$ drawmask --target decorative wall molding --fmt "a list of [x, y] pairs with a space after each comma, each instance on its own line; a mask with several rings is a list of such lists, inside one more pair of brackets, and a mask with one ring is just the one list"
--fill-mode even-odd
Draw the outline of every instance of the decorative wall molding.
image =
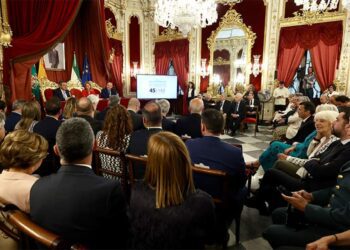
[[216, 65], [230, 65], [230, 60], [226, 60], [221, 57], [218, 57], [214, 59], [213, 63], [214, 67]]
[[183, 34], [179, 31], [175, 29], [172, 29], [169, 27], [165, 29], [161, 32], [161, 35], [155, 36], [154, 41], [157, 42], [171, 41], [175, 40], [190, 39], [189, 37], [183, 36]]
[[120, 32], [120, 33], [117, 31], [117, 27], [112, 25], [112, 24], [109, 18], [105, 23], [106, 23], [107, 34], [109, 38], [111, 38], [117, 40], [123, 41], [123, 33]]
[[280, 27], [300, 26], [303, 25], [310, 25], [318, 23], [332, 22], [335, 21], [344, 21], [346, 18], [346, 13], [344, 12], [322, 12], [324, 13], [317, 12], [313, 12], [307, 11], [309, 12], [301, 12], [303, 13], [298, 12], [292, 13], [296, 16], [288, 18], [281, 18], [280, 23]]

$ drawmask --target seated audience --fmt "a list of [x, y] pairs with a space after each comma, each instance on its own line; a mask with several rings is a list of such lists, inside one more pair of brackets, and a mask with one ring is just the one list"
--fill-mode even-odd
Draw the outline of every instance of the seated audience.
[[335, 95], [335, 98], [336, 106], [340, 107], [342, 106], [346, 107], [350, 106], [350, 98], [344, 95], [338, 95], [340, 96]]
[[329, 97], [329, 96], [324, 94], [320, 96], [320, 103], [322, 104], [326, 104], [330, 102]]
[[[125, 153], [129, 145], [130, 139], [130, 135], [132, 131], [132, 125], [130, 116], [126, 109], [122, 106], [117, 104], [118, 105], [113, 106], [108, 110], [102, 131], [99, 131], [96, 136], [97, 145], [102, 148], [107, 148], [119, 151]], [[108, 155], [100, 154], [101, 167], [110, 171], [118, 173], [122, 173], [123, 171], [121, 168], [121, 160], [119, 157], [115, 157]], [[107, 178], [113, 179], [114, 177], [110, 175], [103, 173], [103, 176]]]
[[5, 129], [7, 133], [12, 132], [14, 129], [16, 125], [20, 120], [23, 106], [26, 102], [25, 100], [15, 100], [12, 105], [12, 111], [6, 118], [5, 125]]
[[63, 113], [62, 115], [64, 120], [74, 117], [76, 114], [76, 107], [77, 99], [74, 97], [70, 97], [66, 102], [65, 107], [64, 105]]
[[93, 88], [92, 90], [91, 83], [92, 82], [88, 81], [85, 84], [84, 89], [82, 91], [82, 96], [84, 97], [88, 97], [90, 95], [97, 95], [97, 93]]
[[118, 105], [120, 103], [120, 99], [118, 95], [113, 95], [109, 97], [108, 102], [108, 107], [107, 107], [103, 110], [102, 111], [97, 113], [95, 118], [98, 120], [103, 121], [105, 120], [106, 115], [110, 108], [111, 108]]
[[61, 81], [57, 84], [59, 84], [59, 88], [55, 89], [53, 92], [53, 96], [59, 97], [60, 101], [65, 101], [70, 97], [71, 97], [70, 91], [67, 88], [67, 82], [63, 81]]
[[[146, 128], [134, 131], [131, 135], [130, 142], [128, 150], [128, 153], [140, 156], [147, 155], [147, 144], [149, 139], [151, 135], [158, 133], [162, 131], [161, 123], [162, 123], [161, 109], [158, 103], [151, 101], [147, 103], [142, 111], [143, 121], [144, 127]], [[134, 170], [134, 176], [138, 179], [142, 179], [144, 175], [144, 167], [136, 166]]]
[[336, 86], [335, 84], [331, 84], [322, 94], [323, 95], [325, 95], [329, 97], [335, 95], [339, 95], [338, 91], [337, 93], [336, 90]]
[[216, 102], [212, 99], [212, 95], [208, 93], [206, 93], [203, 95], [203, 99], [204, 109], [211, 108], [215, 108], [216, 104]]
[[97, 120], [93, 118], [94, 116], [94, 111], [93, 106], [91, 102], [88, 98], [84, 97], [83, 97], [79, 99], [77, 103], [77, 117], [83, 118], [84, 119], [88, 121], [94, 132], [94, 134], [95, 134], [102, 129], [102, 122]]
[[26, 130], [30, 132], [33, 132], [34, 125], [35, 126], [41, 118], [40, 105], [37, 101], [27, 101], [23, 106], [21, 120], [16, 124], [15, 129], [16, 130]]
[[57, 172], [60, 165], [58, 156], [54, 154], [53, 148], [56, 143], [56, 134], [58, 129], [61, 124], [59, 118], [61, 114], [61, 105], [59, 100], [57, 97], [53, 97], [46, 102], [45, 107], [46, 114], [45, 118], [37, 123], [33, 128], [33, 132], [37, 133], [43, 136], [48, 142], [49, 146], [48, 155], [44, 160], [41, 166], [35, 173], [43, 176], [51, 174]]
[[132, 119], [133, 128], [133, 132], [134, 131], [145, 128], [143, 123], [142, 116], [143, 115], [138, 114], [138, 113], [140, 109], [140, 101], [136, 98], [131, 98], [128, 103], [128, 105], [127, 109]]
[[156, 101], [159, 105], [161, 109], [162, 117], [162, 126], [163, 130], [169, 131], [171, 132], [175, 132], [175, 128], [176, 124], [171, 120], [167, 118], [166, 117], [170, 109], [170, 103], [168, 100], [164, 99], [161, 99]]
[[290, 94], [288, 97], [288, 104], [285, 110], [280, 110], [275, 112], [274, 117], [272, 121], [273, 124], [277, 122], [282, 119], [282, 116], [287, 114], [289, 112], [294, 109], [294, 105], [292, 101], [296, 95], [294, 94]]
[[243, 98], [246, 99], [247, 99], [248, 95], [251, 93], [253, 94], [254, 98], [254, 99], [258, 99], [258, 92], [256, 90], [254, 85], [253, 84], [249, 84], [247, 88], [247, 91], [244, 93]]
[[[339, 240], [344, 241], [343, 234], [340, 236], [339, 233], [350, 228], [350, 213], [349, 209], [350, 203], [350, 192], [348, 186], [350, 175], [350, 163], [348, 162], [340, 167], [340, 171], [337, 177], [337, 185], [310, 193], [304, 190], [292, 193], [292, 196], [283, 195], [283, 198], [293, 207], [292, 209], [295, 216], [288, 218], [290, 227], [286, 225], [287, 209], [283, 208], [275, 210], [272, 217], [273, 225], [269, 226], [262, 236], [268, 240], [272, 247], [276, 248], [280, 246], [296, 246], [305, 247], [305, 245], [322, 237], [329, 235], [333, 235], [333, 242], [338, 241], [338, 234]], [[316, 243], [309, 245], [307, 249], [317, 249], [310, 247]], [[298, 226], [298, 220], [304, 224]], [[347, 127], [347, 132], [349, 135], [349, 128]]]
[[[246, 98], [246, 117], [255, 118], [257, 119], [257, 122], [259, 122], [259, 115], [258, 115], [260, 111], [260, 102], [259, 98], [255, 98], [253, 92], [250, 92]], [[245, 129], [247, 128], [247, 124], [245, 124]], [[258, 127], [256, 127], [257, 133], [258, 131]]]
[[323, 249], [327, 250], [331, 247], [335, 247], [339, 246], [341, 248], [342, 246], [344, 250], [345, 247], [350, 247], [350, 230], [348, 230], [343, 232], [326, 236], [323, 237], [315, 241], [308, 244], [307, 245], [306, 250], [315, 250], [319, 249], [323, 250]]
[[[246, 181], [245, 169], [245, 165], [242, 152], [239, 148], [222, 141], [219, 137], [224, 125], [224, 117], [220, 112], [214, 109], [206, 109], [202, 114], [202, 125], [201, 123], [203, 138], [190, 139], [185, 142], [190, 155], [191, 159], [194, 164], [202, 164], [209, 167], [211, 169], [221, 170], [227, 172], [233, 179], [232, 183], [234, 187], [229, 187], [231, 202], [230, 206], [224, 210], [220, 209], [219, 211], [217, 208], [218, 215], [217, 215], [219, 226], [219, 228], [215, 231], [220, 232], [221, 237], [226, 237], [226, 241], [228, 238], [227, 231], [231, 224], [236, 214], [241, 212], [247, 192], [244, 186]], [[206, 183], [207, 191], [211, 194], [215, 193], [217, 189], [217, 182], [213, 182], [202, 177], [198, 177], [196, 180], [202, 183]]]
[[148, 143], [148, 159], [144, 181], [135, 185], [132, 191], [130, 203], [131, 224], [133, 236], [133, 248], [140, 249], [203, 249], [206, 242], [210, 239], [214, 224], [214, 205], [210, 196], [204, 192], [196, 189], [193, 182], [190, 157], [182, 140], [174, 134], [169, 132], [161, 132], [151, 136]]
[[245, 117], [245, 101], [243, 100], [243, 96], [241, 93], [237, 93], [235, 96], [233, 104], [232, 104], [230, 113], [231, 115], [229, 118], [229, 127], [231, 131], [230, 135], [233, 136], [235, 135], [237, 129], [239, 129], [241, 122]]
[[202, 100], [198, 98], [195, 98], [190, 101], [189, 110], [190, 111], [190, 115], [181, 118], [176, 121], [176, 128], [175, 130], [177, 135], [182, 136], [187, 136], [193, 138], [195, 138], [202, 137], [201, 130], [201, 114], [204, 108], [204, 104]]
[[217, 107], [216, 108], [224, 115], [225, 121], [225, 129], [228, 129], [229, 127], [229, 121], [231, 114], [230, 115], [232, 104], [232, 102], [228, 100], [226, 100], [227, 98], [228, 97], [224, 94], [220, 96], [220, 102], [217, 103]]
[[[288, 191], [295, 191], [300, 189], [304, 189], [308, 191], [313, 191], [328, 187], [333, 186], [340, 168], [343, 164], [350, 160], [350, 137], [349, 126], [350, 108], [344, 108], [340, 113], [333, 125], [332, 133], [341, 139], [331, 143], [327, 149], [321, 153], [314, 156], [314, 158], [308, 160], [303, 166], [307, 172], [306, 177], [293, 177], [285, 172], [274, 167], [265, 172], [264, 176], [261, 182], [260, 188], [255, 192], [255, 196], [251, 198], [247, 201], [247, 206], [258, 208], [261, 213], [267, 213], [275, 208], [280, 206], [284, 203], [281, 202], [279, 193], [277, 192], [276, 187], [283, 185]], [[265, 201], [267, 201], [269, 205], [269, 211], [267, 209]]]
[[40, 166], [47, 153], [48, 145], [47, 141], [42, 136], [23, 130], [17, 130], [7, 135], [1, 145], [0, 150], [0, 160], [1, 164], [4, 169], [0, 175], [0, 199], [7, 204], [12, 204], [16, 206], [21, 210], [29, 214], [30, 208], [29, 199], [31, 187], [38, 179], [38, 178], [32, 175]]
[[110, 98], [111, 96], [116, 95], [118, 94], [116, 90], [113, 86], [113, 83], [112, 82], [108, 82], [106, 85], [106, 87], [102, 89], [100, 96], [101, 98], [106, 99]]
[[91, 169], [92, 155], [94, 144], [94, 135], [90, 125], [87, 121], [81, 118], [72, 118], [62, 123], [57, 132], [55, 150], [60, 156], [62, 165], [57, 173], [40, 178], [33, 186], [30, 193], [30, 214], [33, 221], [44, 228], [51, 231], [72, 242], [78, 242], [84, 245], [89, 249], [120, 248], [127, 248], [127, 244], [129, 236], [129, 227], [128, 218], [126, 212], [126, 202], [119, 182], [108, 180], [95, 174]]

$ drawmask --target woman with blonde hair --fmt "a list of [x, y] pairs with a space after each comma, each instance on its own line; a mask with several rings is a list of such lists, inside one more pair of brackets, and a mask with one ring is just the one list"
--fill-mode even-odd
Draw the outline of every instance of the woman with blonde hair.
[[23, 105], [22, 112], [21, 120], [16, 124], [15, 129], [16, 130], [26, 130], [30, 132], [33, 132], [33, 128], [36, 124], [41, 118], [40, 105], [37, 101], [33, 100], [34, 101], [28, 101]]
[[211, 198], [207, 193], [195, 189], [192, 176], [191, 163], [190, 157], [186, 147], [182, 140], [176, 135], [170, 132], [160, 132], [151, 136], [148, 143], [148, 157], [144, 181], [135, 185], [132, 191], [130, 205], [132, 232], [134, 236], [133, 243], [133, 247], [140, 249], [166, 249], [171, 248], [178, 249], [182, 248], [195, 249], [203, 248], [210, 235], [210, 231], [214, 226], [214, 205]]
[[[97, 144], [99, 147], [112, 149], [121, 152], [125, 153], [129, 145], [130, 139], [130, 135], [132, 131], [132, 122], [129, 113], [126, 108], [120, 105], [117, 105], [110, 108], [107, 113], [104, 123], [103, 129], [97, 133], [96, 138]], [[119, 157], [115, 157], [103, 154], [100, 154], [100, 159], [102, 168], [113, 172], [122, 173], [123, 169], [121, 169], [121, 160]], [[113, 179], [112, 175], [103, 174], [104, 177]]]
[[68, 119], [74, 117], [74, 115], [76, 111], [76, 105], [77, 101], [75, 97], [72, 97], [68, 98], [64, 107], [63, 112], [63, 119]]
[[0, 199], [7, 204], [13, 204], [23, 211], [29, 213], [30, 210], [29, 201], [30, 190], [33, 184], [37, 181], [37, 177], [30, 175], [39, 168], [44, 158], [46, 157], [48, 148], [48, 142], [41, 136], [35, 133], [31, 133], [25, 130], [17, 130], [7, 135], [0, 147], [0, 160], [1, 164], [4, 169], [0, 176]]

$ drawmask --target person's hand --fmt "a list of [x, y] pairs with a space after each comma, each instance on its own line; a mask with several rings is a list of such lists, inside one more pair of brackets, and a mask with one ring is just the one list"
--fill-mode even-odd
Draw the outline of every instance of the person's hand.
[[295, 208], [303, 212], [304, 212], [306, 206], [309, 202], [304, 198], [296, 192], [294, 192], [293, 191], [292, 196], [287, 196], [283, 194], [281, 194], [284, 200], [285, 200]]
[[284, 154], [288, 155], [295, 150], [295, 146], [291, 146], [293, 147], [290, 147], [285, 150], [284, 149]]
[[329, 248], [328, 246], [332, 243], [334, 236], [330, 235], [331, 236], [327, 236], [320, 238], [320, 239], [308, 244], [307, 243], [306, 250], [328, 250]]
[[286, 160], [288, 156], [288, 155], [281, 153], [277, 155], [278, 159], [281, 160]]
[[312, 193], [310, 193], [304, 190], [299, 190], [301, 191], [297, 191], [296, 193], [303, 197], [305, 199], [309, 202], [311, 202], [313, 200], [313, 196]]

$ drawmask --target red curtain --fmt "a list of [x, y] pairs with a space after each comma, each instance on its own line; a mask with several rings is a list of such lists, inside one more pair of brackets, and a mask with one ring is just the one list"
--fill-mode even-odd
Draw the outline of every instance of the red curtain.
[[[129, 51], [130, 57], [130, 67], [132, 70], [133, 66], [133, 62], [138, 62], [138, 67], [141, 68], [141, 58], [140, 41], [141, 43], [140, 36], [140, 27], [138, 18], [136, 16], [132, 16], [130, 19], [129, 30], [129, 39], [130, 53]], [[136, 91], [136, 79], [135, 77], [131, 77], [130, 82], [130, 91]]]
[[61, 41], [69, 30], [74, 21], [77, 14], [81, 6], [82, 0], [68, 0], [54, 1], [28, 0], [24, 1], [16, 0], [7, 0], [9, 22], [13, 32], [12, 47], [4, 48], [4, 84], [10, 87], [12, 94], [11, 99], [23, 98], [28, 99], [31, 97], [31, 66], [54, 45], [57, 41]]
[[338, 61], [339, 61], [342, 37], [342, 24], [341, 21], [326, 23], [319, 24], [315, 24], [311, 26], [303, 26], [283, 28], [281, 29], [278, 65], [278, 80], [285, 80], [288, 86], [293, 78], [289, 76], [290, 74], [294, 75], [297, 69], [293, 66], [296, 64], [299, 65], [302, 58], [300, 55], [301, 51], [310, 50], [313, 64], [315, 69], [317, 79], [322, 90], [328, 87], [333, 82]]
[[223, 58], [225, 60], [230, 60], [230, 52], [228, 50], [222, 49], [224, 50], [215, 50], [214, 53], [214, 59], [217, 59], [219, 57]]
[[114, 57], [115, 55], [112, 65], [112, 71], [115, 76], [116, 80], [116, 85], [119, 95], [123, 96], [123, 84], [122, 80], [123, 64], [123, 59], [122, 42], [118, 40], [110, 39], [109, 38], [109, 43], [111, 48], [114, 48], [115, 52], [114, 53]]
[[214, 65], [213, 70], [214, 74], [216, 74], [220, 75], [220, 77], [225, 86], [227, 85], [230, 80], [230, 65]]
[[[183, 39], [185, 40], [180, 40], [168, 42], [160, 42], [156, 43], [154, 52], [155, 56], [156, 64], [156, 72], [163, 73], [163, 71], [166, 75], [168, 64], [173, 59], [173, 64], [176, 74], [178, 78], [178, 83], [181, 88], [185, 91], [187, 89], [187, 85], [189, 68], [189, 43], [187, 39]], [[187, 111], [187, 104], [186, 100], [187, 94], [185, 93], [183, 97], [182, 110], [185, 114]]]

